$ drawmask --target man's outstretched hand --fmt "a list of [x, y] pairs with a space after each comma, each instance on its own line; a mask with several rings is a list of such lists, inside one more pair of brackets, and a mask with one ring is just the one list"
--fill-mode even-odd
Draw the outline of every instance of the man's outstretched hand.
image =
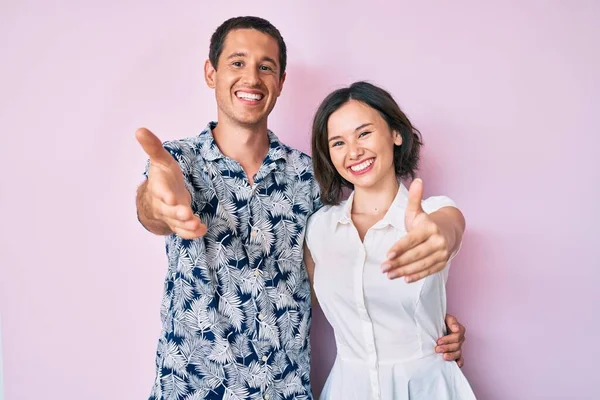
[[157, 234], [167, 234], [174, 233], [185, 239], [198, 238], [206, 233], [206, 227], [193, 212], [191, 206], [191, 196], [185, 185], [184, 177], [178, 164], [171, 154], [164, 148], [159, 138], [146, 128], [141, 128], [136, 131], [136, 138], [139, 143], [149, 158], [148, 180], [140, 186], [137, 199], [138, 213], [141, 223], [149, 230]]

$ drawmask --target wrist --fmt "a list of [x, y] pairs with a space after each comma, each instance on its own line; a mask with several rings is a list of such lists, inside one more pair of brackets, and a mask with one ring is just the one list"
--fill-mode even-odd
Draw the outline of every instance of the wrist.
[[430, 218], [431, 217], [438, 227], [440, 235], [444, 238], [450, 259], [456, 251], [460, 240], [460, 236], [459, 227], [455, 222], [451, 216], [441, 211], [430, 214]]

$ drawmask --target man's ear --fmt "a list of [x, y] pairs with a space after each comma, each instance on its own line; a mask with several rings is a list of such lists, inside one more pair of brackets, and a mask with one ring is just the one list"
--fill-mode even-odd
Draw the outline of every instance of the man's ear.
[[278, 96], [280, 95], [283, 89], [284, 84], [287, 74], [287, 72], [284, 72], [280, 79], [279, 84], [279, 88], [278, 86], [279, 91], [278, 92]]
[[214, 89], [216, 85], [216, 81], [215, 76], [216, 70], [209, 59], [208, 58], [205, 62], [204, 69], [205, 80], [208, 87]]

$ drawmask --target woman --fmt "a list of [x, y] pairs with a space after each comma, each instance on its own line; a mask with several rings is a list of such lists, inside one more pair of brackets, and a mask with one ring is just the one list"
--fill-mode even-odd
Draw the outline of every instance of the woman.
[[[400, 179], [415, 176], [421, 143], [420, 135], [388, 92], [369, 83], [357, 82], [349, 87], [332, 92], [320, 105], [313, 122], [312, 147], [315, 176], [320, 186], [324, 207], [310, 217], [306, 230], [305, 260], [317, 299], [334, 331], [338, 355], [320, 399], [378, 399], [443, 400], [475, 398], [469, 384], [456, 363], [444, 361], [435, 351], [436, 339], [445, 333], [446, 293], [447, 265], [458, 249], [462, 232], [464, 220], [449, 198], [440, 196], [422, 200], [423, 184], [416, 178], [408, 191]], [[388, 260], [390, 249], [397, 242], [405, 244], [401, 252], [405, 267], [398, 271]], [[428, 265], [434, 273], [411, 280], [408, 276]], [[343, 187], [354, 189], [347, 201], [341, 201]], [[393, 279], [403, 275], [406, 279]]]

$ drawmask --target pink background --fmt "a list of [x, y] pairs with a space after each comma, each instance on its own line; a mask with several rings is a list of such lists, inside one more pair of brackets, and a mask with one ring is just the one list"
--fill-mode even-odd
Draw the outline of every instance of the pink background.
[[[468, 327], [464, 370], [481, 400], [598, 399], [600, 268], [599, 260], [600, 134], [593, 114], [600, 106], [600, 3], [593, 1], [428, 1], [424, 2], [344, 1], [261, 2], [147, 1], [5, 1], [0, 2], [0, 211], [0, 305], [6, 400], [59, 399], [63, 400], [142, 399], [149, 395], [154, 375], [154, 354], [159, 332], [159, 308], [166, 265], [162, 238], [147, 234], [135, 219], [134, 195], [146, 158], [133, 137], [136, 127], [148, 126], [164, 140], [197, 134], [216, 114], [213, 93], [205, 87], [202, 71], [211, 32], [227, 17], [248, 14], [267, 17], [281, 30], [289, 46], [289, 73], [284, 93], [271, 118], [271, 128], [287, 143], [308, 151], [310, 118], [319, 101], [331, 90], [359, 79], [368, 79], [391, 90], [427, 141], [422, 171], [427, 195], [444, 193], [456, 200], [467, 217], [468, 229], [463, 248], [452, 269], [449, 284], [449, 309]], [[318, 312], [314, 323], [314, 385], [319, 392], [335, 352], [329, 329]]]

